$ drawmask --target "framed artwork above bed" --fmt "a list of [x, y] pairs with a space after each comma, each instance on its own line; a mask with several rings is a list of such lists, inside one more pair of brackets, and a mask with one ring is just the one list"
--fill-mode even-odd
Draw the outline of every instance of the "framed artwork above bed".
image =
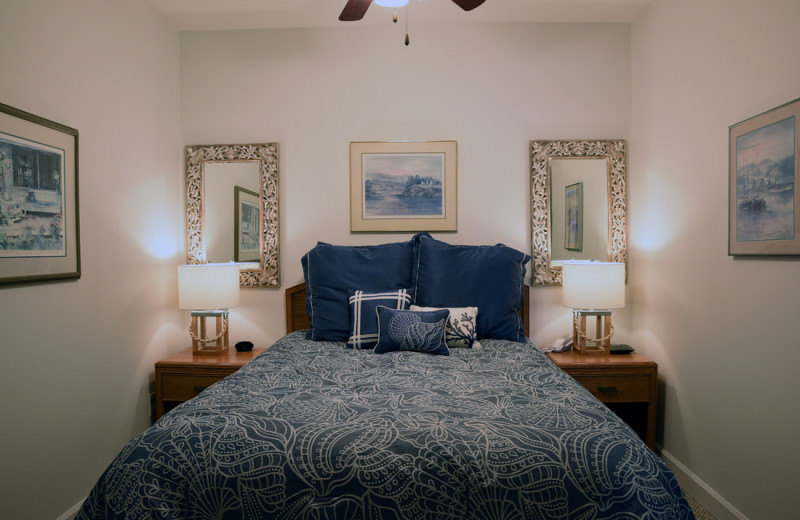
[[404, 141], [400, 142], [350, 142], [351, 231], [359, 232], [380, 231], [457, 231], [457, 141]]

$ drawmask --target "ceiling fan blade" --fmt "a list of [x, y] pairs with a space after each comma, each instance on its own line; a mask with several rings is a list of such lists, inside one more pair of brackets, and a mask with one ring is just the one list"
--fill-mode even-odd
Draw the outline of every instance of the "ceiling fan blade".
[[455, 3], [465, 11], [469, 11], [483, 4], [485, 0], [451, 0]]
[[362, 19], [371, 3], [373, 0], [348, 0], [348, 1], [341, 13], [339, 17], [339, 21], [357, 21]]

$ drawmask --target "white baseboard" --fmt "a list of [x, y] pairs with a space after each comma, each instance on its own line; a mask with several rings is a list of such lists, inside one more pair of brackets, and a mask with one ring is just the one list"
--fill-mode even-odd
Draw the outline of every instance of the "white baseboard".
[[73, 520], [77, 514], [86, 499], [83, 499], [73, 506], [68, 510], [58, 517], [56, 520]]
[[701, 479], [667, 451], [661, 448], [660, 453], [661, 457], [665, 462], [674, 472], [678, 481], [685, 493], [693, 497], [718, 520], [749, 520], [746, 516], [738, 510]]

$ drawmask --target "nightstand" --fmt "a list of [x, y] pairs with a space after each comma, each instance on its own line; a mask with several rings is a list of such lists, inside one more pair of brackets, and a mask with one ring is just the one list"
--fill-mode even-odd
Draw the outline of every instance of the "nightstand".
[[177, 405], [196, 396], [207, 387], [233, 373], [264, 351], [264, 347], [255, 349], [250, 352], [238, 352], [234, 349], [230, 349], [221, 355], [193, 355], [192, 348], [188, 348], [155, 363], [156, 401], [156, 420]]
[[559, 367], [575, 379], [634, 429], [650, 448], [654, 450], [655, 440], [657, 397], [657, 363], [637, 353], [581, 356], [573, 350], [561, 353], [548, 353], [547, 356]]

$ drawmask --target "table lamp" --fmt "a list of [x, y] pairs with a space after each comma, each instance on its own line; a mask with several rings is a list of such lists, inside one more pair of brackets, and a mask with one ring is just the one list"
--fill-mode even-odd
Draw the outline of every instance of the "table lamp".
[[[590, 354], [608, 354], [610, 350], [610, 340], [614, 332], [610, 309], [625, 307], [625, 264], [613, 262], [581, 261], [569, 261], [562, 264], [562, 289], [563, 305], [573, 309], [573, 346], [581, 355]], [[587, 337], [586, 316], [595, 316], [597, 325], [595, 338]]]
[[[239, 306], [239, 266], [233, 262], [226, 264], [199, 264], [178, 266], [179, 308], [191, 310], [192, 318], [190, 328], [193, 353], [220, 355], [227, 351], [229, 346], [228, 309]], [[216, 336], [211, 338], [206, 337], [206, 317], [216, 317]]]

